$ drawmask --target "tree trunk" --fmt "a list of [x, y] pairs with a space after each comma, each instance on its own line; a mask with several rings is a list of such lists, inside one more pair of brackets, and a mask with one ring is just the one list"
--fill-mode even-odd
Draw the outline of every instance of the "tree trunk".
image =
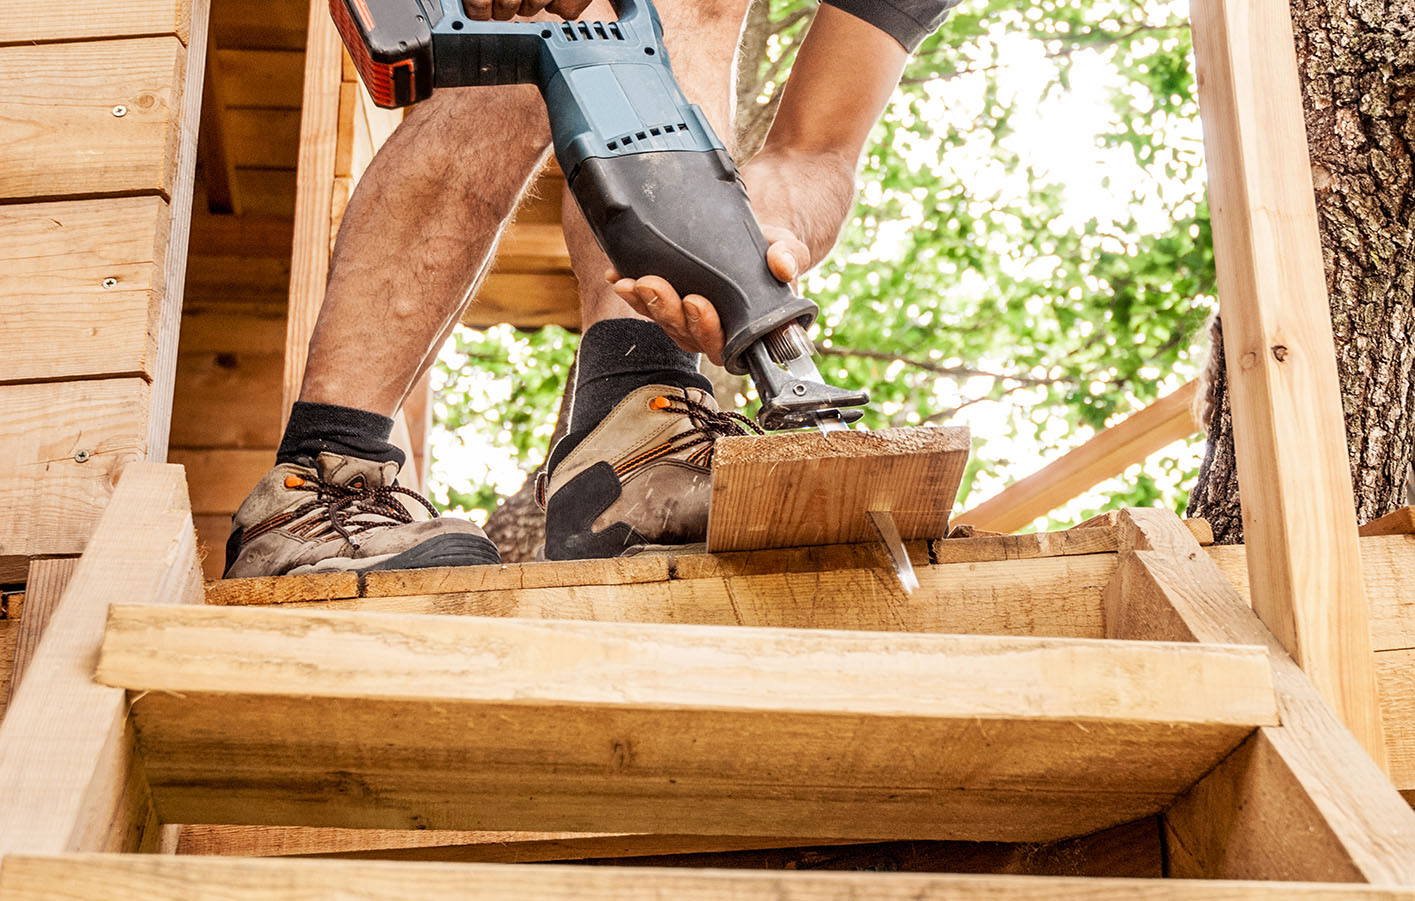
[[[1407, 500], [1407, 477], [1415, 450], [1415, 223], [1411, 147], [1415, 140], [1415, 4], [1408, 0], [1290, 0], [1326, 275], [1333, 323], [1358, 521], [1364, 523], [1393, 510]], [[1220, 541], [1242, 540], [1241, 520], [1236, 519], [1238, 487], [1225, 378], [1214, 383], [1215, 411], [1205, 463], [1190, 500], [1189, 515], [1209, 518]], [[1222, 360], [1221, 340], [1213, 352]]]

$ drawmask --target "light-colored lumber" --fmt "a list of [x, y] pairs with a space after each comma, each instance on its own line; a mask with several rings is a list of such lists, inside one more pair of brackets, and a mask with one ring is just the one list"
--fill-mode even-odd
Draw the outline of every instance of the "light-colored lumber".
[[535, 274], [524, 272], [498, 272], [492, 271], [478, 288], [475, 299], [463, 316], [462, 323], [475, 328], [483, 328], [503, 323], [510, 323], [526, 328], [554, 325], [578, 331], [581, 323], [578, 283], [572, 274]]
[[1369, 635], [1342, 407], [1289, 10], [1285, 0], [1195, 0], [1191, 12], [1200, 111], [1203, 122], [1217, 273], [1238, 472], [1255, 611], [1377, 762], [1385, 756]]
[[[169, 198], [177, 185], [177, 128], [186, 51], [179, 39], [172, 36], [53, 45], [0, 47], [0, 82], [8, 85], [0, 100], [0, 119], [7, 124], [0, 138], [0, 154], [7, 162], [0, 170], [0, 199], [42, 198], [124, 192], [158, 192]], [[121, 117], [113, 113], [119, 106], [125, 111]]]
[[1282, 726], [1263, 728], [1182, 797], [1165, 815], [1170, 875], [1183, 877], [1323, 880], [1415, 884], [1415, 814], [1332, 711], [1310, 681], [1173, 515], [1138, 509], [1129, 513], [1131, 528], [1127, 543], [1138, 550], [1125, 553], [1116, 577], [1107, 590], [1107, 630], [1117, 638], [1256, 644], [1269, 646]]
[[1098, 484], [1121, 473], [1172, 443], [1191, 437], [1200, 429], [1192, 410], [1198, 382], [1190, 382], [1116, 424], [985, 502], [959, 515], [955, 521], [984, 529], [1009, 532], [1022, 528]]
[[20, 621], [10, 671], [9, 700], [12, 701], [44, 632], [77, 565], [77, 557], [66, 557], [36, 560], [31, 563], [26, 588], [26, 607], [28, 616]]
[[205, 70], [208, 27], [211, 0], [188, 0], [190, 39], [195, 52], [180, 54], [172, 88], [174, 118], [168, 150], [171, 172], [170, 200], [172, 213], [169, 234], [165, 243], [163, 293], [157, 306], [154, 327], [157, 337], [151, 381], [151, 404], [147, 427], [148, 460], [165, 461], [171, 432], [181, 314], [185, 292], [198, 137]]
[[92, 675], [110, 602], [199, 603], [201, 599], [193, 533], [182, 471], [177, 466], [137, 463], [125, 468], [119, 485], [69, 583], [0, 728], [0, 855], [88, 850], [132, 850], [155, 839], [151, 809], [141, 774], [133, 765], [125, 693], [96, 683]]
[[163, 261], [168, 234], [169, 207], [161, 197], [151, 196], [89, 201], [0, 205], [0, 345], [7, 349], [0, 357], [0, 381], [37, 381], [100, 375], [153, 375], [156, 346], [156, 309], [163, 286]]
[[1114, 528], [1080, 527], [1064, 531], [1032, 533], [1020, 535], [991, 535], [975, 537], [942, 539], [934, 542], [932, 548], [932, 561], [939, 563], [977, 562], [987, 560], [1005, 560], [1104, 553], [1114, 553], [1117, 548], [1117, 538]]
[[284, 421], [301, 388], [310, 338], [324, 298], [329, 260], [341, 72], [342, 44], [323, 0], [310, 0], [302, 109], [299, 137], [294, 232], [280, 422]]
[[878, 547], [836, 546], [823, 548], [716, 556], [646, 557], [550, 564], [522, 564], [380, 573], [315, 575], [216, 582], [206, 588], [209, 605], [282, 604], [374, 612], [422, 613], [629, 622], [1094, 638], [1104, 635], [1101, 595], [1115, 568], [1114, 554], [931, 566], [915, 555], [921, 589], [906, 598]]
[[726, 551], [858, 542], [877, 537], [866, 513], [873, 511], [889, 512], [905, 540], [944, 537], [971, 444], [967, 428], [912, 428], [870, 432], [848, 431], [826, 434], [810, 431], [720, 439], [714, 449], [712, 497], [707, 536], [709, 551]]
[[274, 449], [191, 449], [177, 448], [169, 454], [170, 461], [181, 465], [187, 470], [193, 514], [233, 514], [251, 490], [275, 463]]
[[509, 228], [498, 245], [495, 266], [496, 272], [527, 272], [537, 274], [551, 273], [572, 274], [569, 252], [561, 226], [556, 223], [517, 222]]
[[82, 552], [124, 466], [147, 455], [150, 388], [141, 378], [0, 386], [0, 464], [0, 556], [72, 555]]
[[490, 899], [518, 898], [633, 901], [759, 901], [856, 901], [865, 897], [882, 901], [1200, 901], [1405, 901], [1415, 898], [1415, 889], [1379, 886], [1337, 886], [1312, 883], [1247, 883], [1203, 880], [1092, 878], [917, 873], [695, 870], [676, 868], [541, 866], [219, 858], [136, 855], [72, 855], [37, 857], [15, 855], [0, 863], [0, 891], [15, 901], [92, 898], [97, 896], [177, 901], [239, 901], [280, 897], [332, 897], [395, 901], [411, 898]]
[[801, 840], [769, 836], [665, 835], [638, 833], [611, 834], [348, 829], [307, 827], [214, 826], [183, 826], [179, 853], [251, 857], [294, 856], [331, 856], [457, 862], [516, 863], [727, 852], [742, 850], [782, 848], [799, 845]]
[[[783, 835], [866, 840], [903, 838], [1044, 841], [1085, 834], [1156, 813], [1260, 725], [1277, 722], [1265, 651], [1256, 648], [979, 636], [942, 636], [378, 615], [299, 610], [114, 606], [97, 667], [99, 682], [128, 689], [146, 770], [162, 820], [376, 828], [487, 829]], [[903, 753], [906, 748], [948, 748], [947, 753]]]
[[1401, 792], [1415, 791], [1415, 647], [1380, 652], [1375, 655], [1376, 670], [1380, 687], [1391, 780]]
[[30, 44], [164, 34], [175, 34], [183, 43], [187, 41], [190, 0], [130, 0], [121, 4], [114, 4], [99, 0], [82, 0], [67, 5], [14, 3], [6, 5], [4, 17], [0, 17], [0, 44]]
[[1415, 535], [1415, 507], [1406, 506], [1366, 524], [1360, 527], [1359, 534], [1363, 537], [1370, 537], [1390, 535]]

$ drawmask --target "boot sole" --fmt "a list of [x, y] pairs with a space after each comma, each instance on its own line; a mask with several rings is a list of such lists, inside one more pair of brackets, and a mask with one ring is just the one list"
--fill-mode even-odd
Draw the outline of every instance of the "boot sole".
[[490, 540], [482, 536], [464, 533], [439, 535], [398, 554], [366, 558], [334, 558], [292, 569], [286, 574], [293, 575], [327, 572], [363, 572], [480, 565], [496, 565], [501, 563], [499, 552]]

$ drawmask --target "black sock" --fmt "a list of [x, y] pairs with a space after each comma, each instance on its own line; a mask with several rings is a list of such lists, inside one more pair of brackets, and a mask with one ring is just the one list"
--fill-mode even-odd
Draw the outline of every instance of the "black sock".
[[668, 385], [682, 388], [693, 387], [712, 393], [712, 383], [698, 371], [698, 355], [681, 350], [657, 324], [637, 319], [614, 319], [598, 322], [586, 330], [580, 341], [573, 403], [567, 434], [553, 449], [551, 467], [566, 455], [630, 393], [647, 385]]
[[326, 451], [378, 462], [396, 461], [401, 467], [405, 459], [404, 452], [388, 442], [393, 426], [393, 419], [372, 412], [330, 404], [295, 402], [277, 456], [277, 463], [295, 462], [301, 458], [313, 459], [320, 453]]

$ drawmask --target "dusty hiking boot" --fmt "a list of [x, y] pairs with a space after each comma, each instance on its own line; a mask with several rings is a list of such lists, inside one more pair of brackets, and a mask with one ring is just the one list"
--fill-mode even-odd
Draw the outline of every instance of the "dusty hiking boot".
[[375, 462], [324, 451], [310, 466], [284, 462], [275, 466], [252, 491], [234, 517], [232, 535], [228, 541], [225, 579], [348, 570], [367, 571], [500, 563], [499, 552], [478, 526], [464, 520], [439, 517], [432, 505], [418, 493], [393, 484], [400, 465], [394, 462]]
[[561, 460], [553, 452], [548, 473], [538, 480], [538, 498], [547, 509], [545, 558], [552, 560], [612, 557], [643, 545], [686, 544], [705, 540], [711, 489], [711, 461], [716, 438], [761, 431], [743, 415], [720, 411], [710, 393], [698, 389], [655, 385], [637, 389], [614, 407], [610, 414]]

